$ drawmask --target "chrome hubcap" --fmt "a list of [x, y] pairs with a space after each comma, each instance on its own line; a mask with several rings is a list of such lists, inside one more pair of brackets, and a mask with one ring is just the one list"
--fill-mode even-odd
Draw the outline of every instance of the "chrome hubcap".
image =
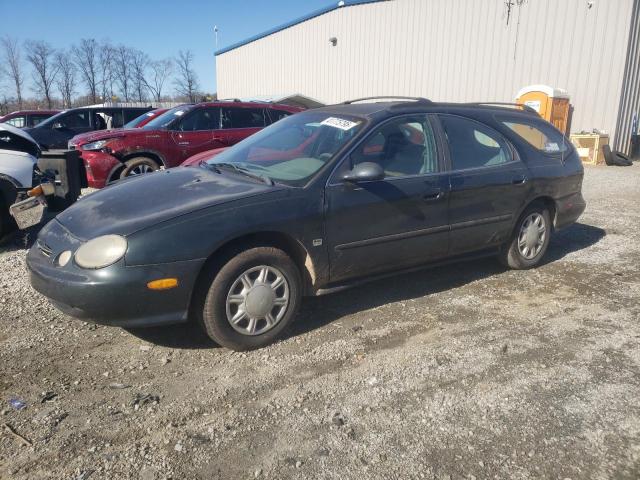
[[241, 274], [233, 283], [227, 296], [226, 305], [226, 311], [227, 319], [234, 330], [244, 335], [257, 335], [267, 332], [276, 326], [286, 313], [289, 303], [289, 288], [287, 280], [279, 270], [273, 267], [261, 265], [248, 270]]
[[539, 254], [544, 244], [546, 237], [546, 226], [544, 217], [538, 213], [531, 213], [523, 222], [518, 237], [518, 248], [521, 255], [527, 259], [533, 259]]
[[152, 167], [149, 165], [145, 164], [141, 164], [130, 170], [129, 175], [131, 176], [135, 175], [139, 175], [149, 173], [154, 171]]

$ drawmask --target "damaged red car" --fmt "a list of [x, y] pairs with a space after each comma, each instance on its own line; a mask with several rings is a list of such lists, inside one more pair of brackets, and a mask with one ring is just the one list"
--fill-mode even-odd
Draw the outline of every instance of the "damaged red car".
[[88, 187], [101, 188], [112, 182], [129, 176], [143, 174], [163, 168], [175, 167], [194, 155], [211, 149], [227, 147], [233, 145], [280, 119], [302, 110], [294, 106], [243, 101], [202, 103], [178, 106], [153, 119], [141, 128], [126, 129], [103, 132], [94, 136], [91, 141], [77, 147], [83, 160], [86, 172]]

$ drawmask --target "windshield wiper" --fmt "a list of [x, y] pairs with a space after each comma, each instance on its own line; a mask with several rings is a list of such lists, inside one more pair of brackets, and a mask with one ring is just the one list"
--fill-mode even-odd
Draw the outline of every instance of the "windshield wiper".
[[267, 176], [263, 175], [260, 175], [250, 171], [249, 169], [241, 167], [233, 163], [225, 162], [220, 162], [218, 163], [207, 164], [212, 168], [216, 169], [220, 167], [226, 167], [234, 169], [235, 171], [252, 178], [257, 179], [269, 185], [274, 185], [273, 180]]

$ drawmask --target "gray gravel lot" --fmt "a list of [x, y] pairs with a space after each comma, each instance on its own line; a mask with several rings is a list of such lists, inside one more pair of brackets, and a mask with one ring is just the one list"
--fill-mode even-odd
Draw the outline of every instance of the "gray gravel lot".
[[[0, 250], [0, 421], [26, 440], [28, 444], [0, 424], [0, 478], [26, 479], [224, 479], [247, 478], [295, 479], [492, 478], [640, 478], [640, 268], [640, 164], [625, 168], [603, 167], [586, 169], [584, 191], [589, 206], [578, 224], [554, 235], [545, 265], [531, 271], [507, 271], [490, 259], [434, 269], [380, 281], [329, 296], [307, 299], [291, 337], [268, 348], [239, 355], [208, 343], [195, 327], [185, 326], [131, 332], [72, 320], [54, 309], [30, 288], [24, 266], [25, 247], [33, 233], [18, 236]], [[27, 403], [18, 411], [7, 402], [14, 397]]]

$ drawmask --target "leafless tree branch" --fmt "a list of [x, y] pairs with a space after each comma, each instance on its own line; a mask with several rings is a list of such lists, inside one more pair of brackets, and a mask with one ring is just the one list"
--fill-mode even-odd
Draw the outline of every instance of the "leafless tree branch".
[[177, 72], [177, 77], [174, 82], [175, 87], [178, 94], [188, 98], [190, 102], [196, 102], [197, 92], [199, 88], [197, 76], [193, 68], [194, 55], [190, 50], [184, 51], [180, 50], [175, 61]]
[[80, 73], [82, 80], [88, 89], [89, 95], [93, 103], [97, 103], [98, 71], [97, 63], [98, 51], [98, 44], [95, 39], [82, 39], [78, 45], [72, 47], [72, 51], [75, 58], [75, 61]]
[[56, 85], [61, 95], [63, 107], [68, 108], [72, 106], [73, 101], [73, 97], [75, 93], [77, 69], [71, 58], [71, 55], [67, 52], [61, 51], [56, 54], [55, 60], [59, 70], [56, 81]]
[[5, 71], [11, 80], [14, 86], [19, 110], [22, 109], [23, 98], [22, 95], [22, 89], [24, 82], [21, 53], [17, 40], [13, 39], [8, 36], [4, 36], [0, 41], [3, 51], [3, 62], [5, 65]]
[[53, 104], [52, 92], [52, 88], [57, 75], [59, 67], [54, 61], [55, 50], [50, 45], [43, 41], [28, 41], [25, 45], [27, 53], [27, 58], [33, 69], [33, 90], [44, 98], [48, 108], [52, 108]]

